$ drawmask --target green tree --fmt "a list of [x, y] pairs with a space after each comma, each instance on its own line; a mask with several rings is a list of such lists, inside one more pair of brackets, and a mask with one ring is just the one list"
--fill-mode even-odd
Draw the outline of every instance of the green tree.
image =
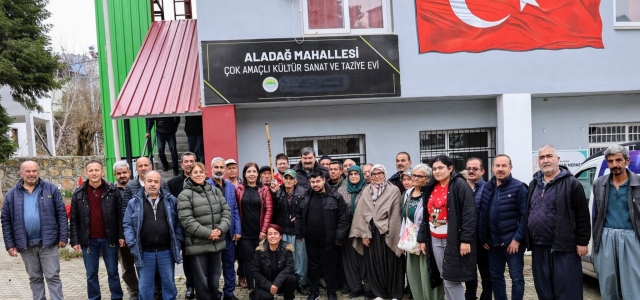
[[9, 127], [13, 122], [13, 118], [9, 117], [5, 109], [0, 105], [0, 133], [6, 133], [4, 134], [0, 134], [0, 163], [3, 163], [15, 153], [17, 146], [10, 137], [5, 134], [9, 131]]
[[[53, 54], [48, 35], [51, 25], [43, 23], [51, 15], [45, 8], [50, 0], [0, 0], [0, 86], [10, 86], [12, 99], [30, 110], [42, 112], [42, 108], [38, 103], [38, 98], [46, 98], [51, 90], [60, 88], [60, 84], [55, 79], [55, 72], [60, 69], [61, 65]], [[0, 162], [5, 161], [13, 152], [9, 153], [4, 151], [6, 146], [13, 143], [5, 134], [8, 129], [4, 122], [8, 117], [5, 109], [0, 109]]]

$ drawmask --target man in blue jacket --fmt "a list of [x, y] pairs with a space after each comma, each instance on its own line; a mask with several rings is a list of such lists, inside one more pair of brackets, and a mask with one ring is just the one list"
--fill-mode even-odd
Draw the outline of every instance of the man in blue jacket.
[[16, 258], [19, 252], [29, 277], [33, 299], [45, 299], [45, 278], [47, 283], [51, 299], [64, 299], [59, 273], [60, 269], [58, 248], [66, 246], [68, 239], [68, 230], [67, 215], [61, 196], [56, 185], [39, 179], [39, 167], [35, 161], [26, 161], [21, 164], [20, 171], [21, 180], [7, 192], [1, 213], [1, 220], [4, 242], [9, 255]]
[[175, 282], [175, 264], [181, 263], [180, 248], [183, 238], [183, 230], [178, 218], [176, 198], [167, 191], [161, 189], [161, 175], [156, 171], [151, 171], [145, 175], [144, 190], [140, 190], [129, 202], [123, 220], [124, 234], [127, 246], [129, 247], [134, 258], [139, 275], [139, 293], [140, 299], [153, 299], [154, 291], [154, 279], [157, 270], [161, 281], [163, 299], [176, 299], [177, 293]]
[[211, 163], [212, 178], [208, 178], [207, 182], [221, 190], [231, 211], [231, 221], [229, 230], [225, 235], [226, 247], [222, 253], [222, 264], [224, 283], [222, 300], [238, 300], [233, 293], [235, 289], [235, 283], [236, 275], [234, 267], [235, 257], [235, 242], [239, 240], [241, 236], [241, 224], [236, 200], [235, 187], [230, 181], [224, 179], [225, 171], [225, 160], [220, 157], [215, 157]]
[[528, 191], [525, 184], [511, 176], [512, 166], [509, 156], [501, 153], [494, 158], [492, 168], [494, 176], [485, 185], [482, 195], [481, 212], [479, 218], [479, 242], [489, 253], [489, 264], [494, 300], [507, 300], [504, 272], [506, 263], [509, 267], [509, 272], [512, 282], [512, 300], [523, 299], [525, 284], [523, 271], [524, 267], [525, 238], [526, 224], [526, 212]]

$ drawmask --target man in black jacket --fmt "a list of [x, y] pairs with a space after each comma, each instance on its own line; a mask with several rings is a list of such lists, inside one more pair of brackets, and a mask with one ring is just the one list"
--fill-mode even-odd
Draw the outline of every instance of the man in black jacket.
[[[122, 270], [122, 278], [126, 285], [131, 300], [137, 299], [139, 291], [137, 273], [135, 267], [135, 262], [129, 248], [125, 246], [119, 249], [119, 260]], [[113, 166], [113, 169], [116, 180], [114, 184], [120, 193], [120, 194], [123, 199], [125, 189], [127, 184], [130, 180], [131, 170], [130, 172], [129, 166], [126, 161], [121, 160], [116, 162]]]
[[313, 148], [309, 147], [304, 147], [306, 148], [301, 149], [301, 160], [293, 169], [297, 174], [297, 184], [309, 190], [311, 186], [309, 181], [310, 175], [316, 171], [320, 171], [324, 180], [329, 179], [329, 173], [327, 169], [318, 163], [316, 161], [316, 157]]
[[163, 171], [169, 171], [169, 166], [165, 153], [165, 142], [168, 143], [171, 154], [172, 160], [173, 175], [178, 176], [178, 154], [176, 146], [176, 134], [180, 121], [180, 117], [167, 117], [163, 118], [146, 118], [146, 138], [150, 138], [150, 132], [155, 124], [156, 130], [158, 153], [163, 166]]
[[300, 202], [304, 200], [307, 189], [298, 185], [296, 180], [297, 174], [291, 169], [286, 169], [282, 178], [283, 182], [280, 186], [272, 182], [271, 191], [274, 210], [272, 223], [279, 225], [282, 230], [282, 239], [295, 247], [296, 251], [294, 252], [295, 270], [299, 283], [296, 288], [299, 293], [303, 295], [309, 295], [308, 290], [304, 287], [308, 285], [307, 279], [308, 267], [307, 256], [305, 246], [305, 241], [296, 241], [295, 228], [296, 213]]
[[107, 271], [110, 292], [113, 299], [122, 299], [123, 295], [118, 270], [118, 253], [119, 247], [125, 247], [122, 224], [121, 197], [117, 188], [102, 179], [104, 172], [102, 163], [96, 160], [90, 160], [86, 165], [85, 175], [89, 178], [84, 184], [75, 191], [72, 198], [70, 218], [70, 245], [77, 251], [82, 251], [86, 271], [88, 299], [101, 299], [101, 294], [98, 275], [100, 254], [101, 252]]
[[529, 184], [529, 189], [527, 205], [527, 217], [528, 243], [531, 247], [532, 253], [532, 268], [535, 287], [539, 299], [583, 299], [583, 281], [581, 261], [580, 257], [587, 254], [591, 231], [588, 203], [582, 186], [566, 167], [558, 165], [560, 158], [553, 146], [546, 145], [538, 150], [538, 162], [540, 169], [534, 176], [534, 180]]
[[204, 150], [203, 133], [203, 129], [202, 116], [201, 115], [197, 116], [185, 116], [185, 125], [184, 129], [187, 139], [189, 151], [195, 154], [198, 162], [204, 163]]
[[309, 267], [308, 273], [310, 285], [310, 293], [307, 300], [319, 300], [319, 284], [320, 274], [325, 277], [328, 300], [336, 300], [336, 265], [338, 247], [343, 245], [347, 239], [349, 227], [349, 213], [345, 202], [342, 196], [326, 184], [324, 174], [320, 171], [314, 171], [310, 176], [309, 181], [312, 188], [306, 192], [304, 200], [298, 205], [295, 221], [295, 232], [297, 241], [301, 242], [304, 238], [307, 252]]
[[[181, 157], [181, 166], [183, 173], [170, 179], [167, 183], [170, 193], [177, 199], [179, 194], [183, 191], [184, 187], [184, 180], [190, 177], [191, 167], [195, 163], [196, 157], [195, 153], [188, 152], [184, 152]], [[185, 284], [187, 288], [185, 295], [186, 299], [195, 299], [195, 294], [193, 282], [193, 277], [190, 265], [190, 257], [184, 254], [184, 243], [182, 244], [183, 258], [184, 262], [182, 265], [186, 280], [185, 279]]]

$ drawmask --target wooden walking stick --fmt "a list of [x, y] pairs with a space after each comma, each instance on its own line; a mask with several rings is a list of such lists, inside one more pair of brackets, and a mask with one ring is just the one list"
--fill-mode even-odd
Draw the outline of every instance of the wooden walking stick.
[[271, 172], [272, 176], [274, 176], [274, 173], [272, 159], [272, 154], [270, 140], [270, 136], [268, 123], [265, 123], [266, 133], [268, 150], [269, 160]]

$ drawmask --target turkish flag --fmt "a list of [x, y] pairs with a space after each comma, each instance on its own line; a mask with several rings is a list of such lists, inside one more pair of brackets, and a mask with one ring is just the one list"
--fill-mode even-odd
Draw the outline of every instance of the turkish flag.
[[416, 7], [419, 48], [420, 53], [431, 52], [451, 53], [464, 51], [471, 52], [481, 52], [494, 49], [516, 51], [524, 51], [536, 49], [560, 49], [589, 47], [604, 48], [602, 40], [602, 23], [599, 10], [600, 0], [416, 0]]

